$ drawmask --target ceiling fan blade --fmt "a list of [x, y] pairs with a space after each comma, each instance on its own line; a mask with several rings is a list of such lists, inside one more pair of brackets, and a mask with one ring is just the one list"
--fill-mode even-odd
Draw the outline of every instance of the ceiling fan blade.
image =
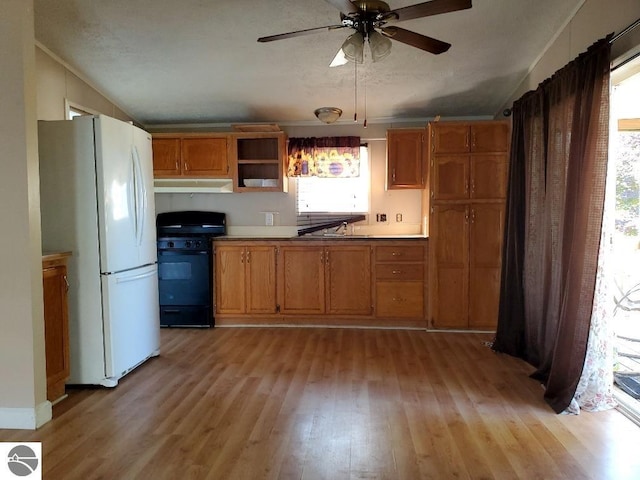
[[345, 25], [330, 25], [328, 26], [318, 27], [296, 31], [288, 32], [286, 33], [268, 36], [258, 38], [257, 42], [269, 42], [284, 39], [306, 35], [312, 34], [322, 30], [329, 30], [345, 28]]
[[429, 37], [402, 28], [390, 26], [381, 29], [382, 34], [394, 40], [407, 44], [434, 54], [440, 54], [447, 51], [450, 48], [451, 44]]
[[396, 20], [401, 21], [430, 16], [471, 8], [472, 4], [471, 0], [430, 0], [432, 1], [422, 3], [393, 10], [384, 16], [391, 21]]
[[345, 14], [352, 14], [358, 12], [358, 7], [348, 0], [324, 0]]

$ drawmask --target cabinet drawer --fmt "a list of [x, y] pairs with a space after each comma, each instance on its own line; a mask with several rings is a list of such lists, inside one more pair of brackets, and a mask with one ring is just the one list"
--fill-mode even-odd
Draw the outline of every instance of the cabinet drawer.
[[424, 261], [424, 246], [408, 246], [404, 245], [402, 246], [380, 246], [376, 248], [375, 258], [377, 262], [420, 262]]
[[376, 264], [376, 280], [399, 281], [424, 281], [424, 273], [423, 264], [414, 263], [410, 264], [381, 264]]
[[424, 284], [421, 282], [376, 282], [376, 316], [381, 317], [424, 318]]

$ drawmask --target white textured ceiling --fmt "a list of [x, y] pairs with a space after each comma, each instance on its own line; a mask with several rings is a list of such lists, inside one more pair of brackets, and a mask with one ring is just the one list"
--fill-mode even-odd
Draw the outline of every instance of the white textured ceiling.
[[[323, 0], [34, 0], [36, 40], [71, 66], [139, 122], [148, 125], [167, 123], [222, 123], [253, 122], [294, 123], [317, 122], [312, 111], [321, 106], [338, 106], [344, 111], [341, 121], [352, 121], [355, 109], [354, 64], [329, 69], [328, 65], [351, 30], [341, 29], [267, 43], [257, 43], [257, 37], [340, 23], [340, 12]], [[365, 106], [368, 122], [422, 119], [434, 116], [493, 116], [519, 85], [530, 67], [583, 0], [474, 0], [471, 9], [397, 23], [401, 27], [451, 43], [450, 51], [436, 56], [394, 41], [391, 55], [376, 64], [366, 60], [358, 69], [358, 118], [363, 119]], [[391, 9], [413, 5], [421, 0], [388, 0]]]

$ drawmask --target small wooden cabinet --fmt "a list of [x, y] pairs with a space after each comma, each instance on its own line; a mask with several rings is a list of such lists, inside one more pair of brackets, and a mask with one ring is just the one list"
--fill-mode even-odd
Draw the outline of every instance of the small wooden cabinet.
[[155, 134], [152, 140], [154, 176], [158, 178], [185, 177], [198, 177], [223, 178], [231, 176], [229, 161], [227, 135], [200, 134], [178, 135]]
[[288, 188], [288, 182], [286, 182], [286, 142], [287, 138], [285, 132], [267, 132], [261, 133], [254, 132], [250, 133], [235, 133], [230, 136], [232, 162], [234, 166], [234, 191], [263, 191], [286, 192]]
[[215, 250], [215, 297], [216, 313], [241, 314], [261, 314], [276, 313], [277, 309], [276, 296], [276, 245], [230, 245], [216, 245]]
[[67, 294], [69, 287], [66, 264], [69, 253], [43, 255], [43, 291], [45, 338], [46, 371], [47, 381], [47, 399], [53, 403], [65, 397], [65, 384], [70, 374]]
[[429, 124], [431, 136], [432, 153], [438, 154], [457, 153], [507, 152], [509, 144], [509, 126], [507, 122], [501, 121], [488, 121], [484, 122], [434, 122]]
[[507, 185], [509, 138], [508, 123], [501, 121], [480, 122], [438, 122], [429, 124], [431, 181], [430, 236], [430, 323], [434, 328], [491, 329], [497, 325], [501, 264], [501, 254]]
[[336, 315], [368, 315], [372, 314], [371, 291], [371, 250], [370, 246], [342, 245], [334, 245], [330, 246], [306, 244], [301, 246], [285, 246], [281, 248], [282, 257], [279, 273], [279, 282], [281, 286], [281, 313], [286, 314], [317, 314], [326, 313]]
[[425, 128], [417, 129], [393, 129], [387, 130], [387, 189], [420, 189], [425, 188], [426, 183], [425, 152]]
[[376, 300], [376, 316], [381, 317], [386, 317], [406, 319], [414, 319], [419, 322], [412, 326], [425, 326], [426, 308], [425, 278], [427, 270], [427, 263], [426, 246], [422, 244], [411, 245], [400, 243], [393, 244], [375, 245], [375, 278]]

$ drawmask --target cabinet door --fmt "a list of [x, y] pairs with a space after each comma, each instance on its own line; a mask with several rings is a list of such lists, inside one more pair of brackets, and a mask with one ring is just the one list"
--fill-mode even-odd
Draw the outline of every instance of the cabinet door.
[[477, 123], [471, 123], [471, 152], [507, 152], [509, 141], [509, 125], [505, 122], [481, 122]]
[[431, 123], [432, 133], [432, 147], [433, 153], [467, 153], [470, 149], [470, 130], [468, 124], [450, 124], [446, 123]]
[[228, 176], [229, 172], [228, 166], [227, 143], [226, 138], [182, 138], [182, 172], [184, 176]]
[[286, 246], [281, 248], [281, 260], [279, 264], [278, 282], [281, 287], [280, 311], [285, 314], [310, 314], [325, 313], [324, 249], [320, 247], [306, 246]]
[[178, 176], [182, 173], [180, 168], [181, 160], [180, 155], [181, 149], [180, 138], [152, 138], [153, 166], [154, 176], [158, 177], [165, 176]]
[[436, 155], [433, 161], [433, 171], [432, 190], [434, 200], [441, 200], [466, 199], [469, 197], [469, 156], [465, 155], [446, 156], [440, 155]]
[[275, 313], [277, 304], [276, 293], [276, 250], [274, 246], [247, 246], [246, 251], [246, 312], [251, 314], [268, 313]]
[[236, 314], [245, 313], [245, 258], [246, 254], [244, 246], [218, 246], [215, 250], [215, 268], [216, 280], [215, 284], [216, 298], [216, 312], [221, 313]]
[[372, 311], [371, 278], [371, 249], [367, 246], [333, 246], [325, 249], [327, 306], [326, 313], [335, 314], [370, 315]]
[[497, 325], [501, 270], [502, 239], [504, 228], [504, 206], [500, 204], [474, 204], [470, 209], [469, 305], [469, 328], [492, 328]]
[[69, 376], [69, 352], [66, 266], [57, 266], [43, 269], [45, 346], [47, 385], [47, 399], [53, 401], [64, 395], [64, 382]]
[[388, 174], [387, 189], [413, 188], [424, 188], [423, 165], [423, 149], [424, 129], [417, 130], [388, 130], [387, 135], [388, 161]]
[[430, 230], [431, 234], [430, 244], [432, 275], [431, 282], [433, 323], [435, 327], [464, 328], [468, 327], [468, 289], [469, 267], [469, 211], [467, 205], [442, 205], [433, 207]]
[[508, 163], [506, 154], [476, 154], [471, 156], [470, 167], [470, 197], [476, 199], [502, 199], [506, 198]]

